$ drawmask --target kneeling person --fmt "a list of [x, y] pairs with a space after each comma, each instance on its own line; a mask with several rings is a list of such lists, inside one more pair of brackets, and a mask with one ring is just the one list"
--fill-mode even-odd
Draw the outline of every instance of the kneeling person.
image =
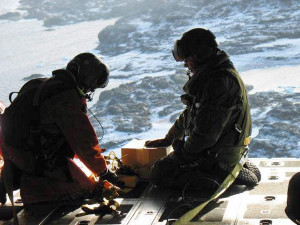
[[[154, 184], [161, 187], [182, 187], [187, 183], [194, 184], [199, 187], [210, 188], [219, 184], [225, 179], [234, 166], [238, 163], [242, 156], [247, 154], [250, 141], [251, 127], [250, 109], [247, 97], [246, 89], [241, 78], [226, 53], [218, 48], [218, 43], [213, 33], [207, 29], [201, 28], [195, 28], [183, 34], [182, 38], [176, 41], [173, 50], [173, 55], [176, 61], [184, 62], [184, 67], [188, 67], [188, 73], [189, 79], [183, 88], [185, 94], [180, 97], [186, 108], [181, 114], [170, 129], [165, 138], [145, 142], [146, 147], [159, 147], [173, 145], [174, 152], [164, 158], [157, 161], [154, 165], [151, 175], [151, 179]], [[257, 167], [249, 162], [245, 163], [240, 177], [237, 182], [251, 186], [257, 185], [260, 179], [260, 173]]]
[[86, 114], [86, 100], [95, 89], [106, 87], [109, 79], [109, 71], [107, 66], [96, 56], [90, 53], [81, 53], [72, 59], [65, 69], [54, 70], [51, 78], [40, 78], [31, 80], [24, 85], [9, 107], [5, 110], [2, 120], [4, 166], [1, 174], [0, 185], [0, 200], [3, 205], [6, 201], [7, 186], [10, 189], [20, 189], [21, 196], [24, 204], [30, 204], [40, 202], [83, 198], [93, 193], [96, 184], [90, 181], [71, 159], [76, 155], [94, 174], [113, 183], [117, 181], [117, 176], [107, 168], [106, 161], [102, 155], [96, 134]]

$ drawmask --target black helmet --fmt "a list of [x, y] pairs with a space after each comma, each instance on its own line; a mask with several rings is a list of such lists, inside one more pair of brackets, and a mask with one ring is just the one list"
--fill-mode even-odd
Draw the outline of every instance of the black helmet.
[[176, 61], [182, 61], [187, 58], [194, 55], [199, 62], [203, 61], [209, 57], [217, 47], [219, 44], [216, 39], [215, 35], [209, 30], [204, 28], [194, 28], [184, 33], [181, 39], [180, 40], [176, 40], [174, 47], [172, 51], [174, 57]]
[[99, 57], [96, 56], [91, 53], [81, 53], [73, 58], [68, 64], [66, 69], [71, 72], [72, 72], [75, 78], [80, 89], [82, 89], [85, 93], [91, 91], [93, 91], [98, 88], [103, 88], [107, 86], [109, 79], [109, 71], [107, 66], [101, 61]]

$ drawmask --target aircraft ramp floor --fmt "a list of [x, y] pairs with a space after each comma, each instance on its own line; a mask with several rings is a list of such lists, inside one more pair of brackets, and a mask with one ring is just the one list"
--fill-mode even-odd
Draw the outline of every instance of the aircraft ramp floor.
[[[139, 225], [163, 225], [168, 224], [168, 220], [176, 219], [193, 207], [197, 206], [208, 197], [208, 193], [201, 193], [164, 190], [160, 190], [152, 186], [148, 182], [144, 181], [139, 183], [138, 188], [132, 193], [117, 200], [121, 203], [119, 213], [114, 215], [107, 215], [102, 218], [98, 215], [93, 214], [81, 215], [83, 211], [81, 209], [82, 202], [72, 202], [58, 204], [52, 203], [47, 203], [37, 204], [25, 209], [19, 201], [18, 193], [16, 191], [16, 200], [19, 222], [20, 225], [46, 225], [50, 224], [59, 225], [100, 225], [104, 224]], [[286, 217], [284, 210], [286, 206], [286, 195], [289, 181], [293, 174], [300, 171], [300, 159], [290, 158], [275, 158], [271, 159], [259, 158], [252, 158], [251, 161], [255, 163], [260, 169], [262, 174], [262, 179], [258, 186], [252, 189], [248, 189], [244, 186], [234, 185], [216, 201], [212, 202], [198, 215], [188, 224], [193, 225], [199, 224], [204, 225], [291, 225], [295, 224]], [[13, 224], [13, 220], [7, 220], [11, 215], [11, 208], [10, 204], [0, 207], [0, 225], [8, 225]]]

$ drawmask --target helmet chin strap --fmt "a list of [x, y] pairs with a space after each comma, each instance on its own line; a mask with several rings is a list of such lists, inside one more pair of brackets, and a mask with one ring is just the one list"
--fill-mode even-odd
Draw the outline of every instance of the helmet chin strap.
[[[95, 90], [91, 91], [88, 93], [84, 93], [84, 91], [77, 86], [77, 88], [79, 92], [79, 93], [81, 96], [86, 98], [89, 102], [93, 100], [93, 98]], [[104, 135], [104, 130], [102, 125], [98, 118], [97, 118], [91, 110], [87, 107], [88, 112], [89, 111], [99, 124], [101, 126], [102, 132], [101, 138], [98, 140], [102, 140], [102, 139]]]

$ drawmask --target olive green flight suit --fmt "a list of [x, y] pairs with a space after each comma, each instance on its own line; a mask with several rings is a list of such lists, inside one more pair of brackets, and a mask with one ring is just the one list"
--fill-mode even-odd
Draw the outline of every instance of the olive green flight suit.
[[[181, 149], [156, 162], [152, 170], [151, 177], [152, 182], [157, 185], [163, 187], [182, 187], [188, 182], [200, 187], [200, 186], [210, 188], [215, 187], [216, 182], [221, 183], [228, 174], [228, 170], [225, 168], [230, 168], [238, 162], [242, 154], [246, 151], [251, 131], [251, 124], [250, 111], [245, 87], [238, 73], [229, 59], [229, 56], [223, 51], [219, 51], [210, 60], [210, 61], [197, 71], [185, 85], [183, 88], [186, 94], [182, 96], [182, 100], [186, 107], [169, 131], [165, 138], [171, 142], [177, 139], [185, 140]], [[242, 116], [242, 107], [246, 107]], [[247, 139], [247, 143], [243, 144], [244, 139]]]

